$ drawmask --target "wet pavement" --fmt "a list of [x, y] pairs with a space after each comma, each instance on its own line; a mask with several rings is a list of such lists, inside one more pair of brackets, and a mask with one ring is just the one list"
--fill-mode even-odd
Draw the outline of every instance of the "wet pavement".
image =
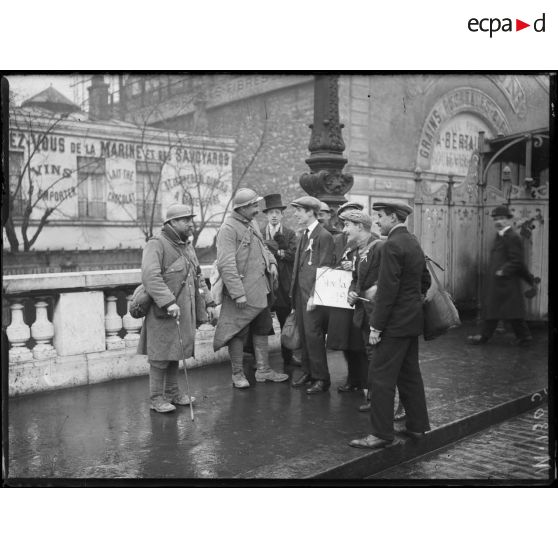
[[544, 404], [538, 407], [511, 419], [490, 427], [479, 433], [468, 437], [437, 452], [393, 467], [374, 475], [372, 479], [420, 480], [431, 479], [471, 479], [489, 481], [529, 480], [550, 481], [552, 472], [548, 431], [548, 406]]
[[[341, 353], [329, 353], [332, 388], [328, 393], [309, 396], [287, 384], [258, 384], [247, 390], [235, 390], [231, 387], [229, 365], [225, 363], [189, 371], [191, 391], [197, 397], [195, 422], [191, 422], [189, 409], [185, 406], [170, 414], [158, 414], [149, 410], [147, 376], [9, 399], [9, 479], [83, 479], [229, 479], [233, 478], [294, 479], [306, 478], [359, 457], [363, 451], [346, 445], [349, 440], [369, 433], [367, 415], [356, 411], [363, 398], [359, 393], [339, 394], [334, 388], [345, 381], [346, 371]], [[486, 346], [464, 345], [464, 338], [475, 331], [474, 324], [468, 323], [436, 340], [421, 343], [420, 357], [432, 427], [436, 428], [545, 388], [548, 382], [547, 329], [534, 330], [535, 343], [529, 348], [513, 347], [513, 335], [500, 333]], [[271, 361], [280, 370], [280, 354], [273, 354]]]

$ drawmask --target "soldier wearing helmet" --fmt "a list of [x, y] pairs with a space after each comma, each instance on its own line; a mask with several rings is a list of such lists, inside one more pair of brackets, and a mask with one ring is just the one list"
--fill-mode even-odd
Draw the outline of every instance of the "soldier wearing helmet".
[[[174, 411], [177, 405], [189, 405], [191, 402], [188, 396], [180, 391], [178, 383], [178, 363], [182, 356], [181, 348], [174, 319], [180, 317], [180, 332], [187, 358], [193, 355], [197, 319], [195, 299], [200, 296], [198, 289], [206, 284], [198, 280], [201, 272], [194, 249], [187, 240], [193, 229], [193, 213], [191, 207], [176, 203], [168, 208], [161, 233], [150, 239], [144, 248], [142, 260], [142, 283], [153, 301], [145, 317], [140, 336], [138, 354], [147, 354], [150, 367], [150, 402], [152, 410], [163, 413]], [[213, 303], [206, 288], [204, 292], [206, 302], [210, 307]]]
[[257, 223], [254, 219], [259, 211], [259, 203], [262, 198], [251, 189], [243, 188], [238, 190], [233, 199], [233, 211], [225, 220], [217, 235], [217, 266], [224, 283], [222, 307], [214, 336], [214, 351], [227, 345], [231, 362], [233, 387], [241, 389], [249, 388], [250, 384], [244, 374], [243, 357], [244, 347], [251, 335], [257, 367], [255, 377], [258, 382], [272, 381], [281, 382], [289, 379], [286, 374], [276, 372], [269, 366], [268, 355], [268, 336], [273, 333], [271, 313], [269, 309], [270, 299], [277, 282], [277, 262], [266, 246]]

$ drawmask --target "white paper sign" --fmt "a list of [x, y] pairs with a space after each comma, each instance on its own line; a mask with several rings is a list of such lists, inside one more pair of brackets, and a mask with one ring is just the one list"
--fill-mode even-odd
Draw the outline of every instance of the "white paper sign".
[[347, 296], [352, 279], [352, 272], [343, 270], [321, 267], [316, 270], [316, 280], [314, 294], [314, 304], [348, 309], [352, 309], [347, 300]]

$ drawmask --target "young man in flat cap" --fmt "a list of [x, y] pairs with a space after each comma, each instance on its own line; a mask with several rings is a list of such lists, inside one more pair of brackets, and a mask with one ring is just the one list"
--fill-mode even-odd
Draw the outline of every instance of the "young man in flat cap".
[[[179, 318], [181, 335], [186, 358], [193, 356], [196, 327], [196, 311], [195, 302], [197, 283], [196, 279], [201, 272], [195, 251], [188, 241], [193, 229], [193, 214], [190, 207], [175, 203], [168, 208], [161, 233], [150, 239], [144, 248], [142, 260], [142, 283], [153, 301], [145, 317], [141, 331], [137, 352], [148, 356], [149, 364], [150, 396], [151, 410], [163, 413], [174, 411], [177, 405], [189, 405], [191, 402], [187, 394], [180, 392], [178, 382], [178, 364], [183, 357], [175, 319]], [[211, 304], [211, 298], [207, 297], [207, 302]]]
[[394, 400], [396, 386], [406, 411], [406, 431], [409, 436], [418, 437], [430, 429], [424, 389], [418, 358], [418, 337], [423, 329], [422, 299], [430, 285], [430, 276], [427, 270], [424, 254], [417, 240], [405, 227], [404, 222], [412, 210], [406, 203], [374, 203], [373, 208], [378, 214], [378, 224], [382, 235], [388, 235], [382, 249], [374, 307], [369, 318], [370, 329], [369, 344], [373, 346], [371, 355], [370, 396], [371, 404], [370, 413], [372, 434], [364, 438], [350, 441], [350, 446], [369, 449], [390, 445], [394, 439]]
[[332, 223], [333, 213], [331, 209], [328, 204], [324, 202], [320, 202], [320, 210], [317, 217], [318, 222], [331, 234], [335, 237], [341, 233]]
[[[338, 392], [343, 393], [353, 392], [367, 389], [367, 378], [368, 362], [359, 326], [353, 323], [354, 310], [350, 309], [330, 307], [329, 312], [329, 320], [327, 342], [327, 349], [342, 351], [346, 362], [348, 374], [345, 383], [337, 387]], [[354, 268], [357, 246], [354, 238], [349, 238], [346, 225], [342, 233], [334, 236], [334, 254], [333, 267], [353, 272]], [[343, 224], [345, 215], [351, 213], [355, 210], [362, 210], [362, 204], [349, 201], [339, 207], [336, 215]]]
[[238, 190], [233, 199], [233, 213], [226, 218], [217, 235], [217, 265], [224, 283], [223, 301], [214, 336], [214, 351], [227, 345], [231, 361], [233, 387], [241, 389], [249, 388], [250, 384], [245, 376], [243, 360], [244, 346], [251, 334], [256, 362], [256, 382], [270, 381], [279, 382], [288, 380], [288, 375], [274, 371], [269, 365], [268, 354], [268, 337], [273, 331], [271, 314], [269, 308], [269, 298], [277, 281], [277, 265], [276, 260], [265, 245], [255, 217], [259, 211], [259, 202], [262, 198], [251, 189], [243, 188]]
[[310, 383], [305, 392], [310, 395], [328, 391], [331, 383], [326, 354], [325, 339], [328, 323], [328, 308], [324, 306], [314, 306], [313, 301], [313, 294], [316, 278], [316, 271], [318, 267], [331, 266], [334, 246], [332, 235], [321, 226], [317, 220], [320, 209], [320, 200], [310, 196], [303, 196], [290, 203], [294, 208], [297, 221], [302, 230], [295, 257], [293, 276], [290, 292], [291, 301], [295, 309], [302, 342], [302, 362], [303, 374], [299, 379], [292, 382], [292, 386], [298, 388]]
[[[279, 284], [270, 310], [275, 311], [282, 330], [291, 309], [289, 294], [293, 271], [293, 266], [297, 247], [296, 232], [282, 224], [284, 206], [280, 194], [269, 194], [264, 197], [265, 206], [262, 212], [267, 216], [268, 223], [261, 231], [266, 245], [277, 261]], [[300, 365], [300, 361], [294, 356], [292, 351], [282, 346], [281, 350], [284, 363], [284, 369], [285, 373], [292, 364]]]
[[531, 344], [532, 338], [525, 320], [526, 311], [521, 282], [522, 278], [533, 286], [535, 281], [525, 265], [522, 240], [512, 227], [512, 221], [513, 215], [507, 206], [502, 205], [497, 207], [492, 211], [492, 215], [497, 233], [491, 252], [486, 278], [485, 299], [483, 306], [483, 322], [481, 333], [468, 338], [469, 343], [476, 345], [484, 344], [491, 338], [500, 320], [508, 321], [514, 332], [519, 346], [527, 346]]

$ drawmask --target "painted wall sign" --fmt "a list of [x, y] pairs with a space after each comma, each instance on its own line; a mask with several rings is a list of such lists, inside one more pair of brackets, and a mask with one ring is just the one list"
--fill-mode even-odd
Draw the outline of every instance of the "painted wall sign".
[[485, 131], [487, 140], [493, 136], [487, 128], [485, 122], [473, 114], [461, 113], [442, 124], [438, 133], [438, 139], [434, 146], [430, 162], [430, 171], [444, 174], [463, 175], [467, 174], [471, 157], [474, 151], [478, 146], [478, 131]]
[[47, 207], [54, 209], [51, 219], [75, 220], [80, 218], [78, 198], [82, 197], [84, 188], [91, 188], [91, 184], [87, 185], [83, 169], [78, 172], [78, 157], [90, 157], [93, 161], [97, 158], [103, 162], [105, 171], [102, 181], [102, 199], [98, 197], [94, 200], [106, 203], [106, 220], [135, 221], [137, 217], [137, 171], [140, 161], [160, 165], [161, 177], [156, 186], [159, 190], [158, 197], [164, 212], [167, 206], [175, 202], [193, 203], [197, 215], [215, 215], [216, 219], [224, 210], [232, 191], [232, 153], [213, 144], [200, 147], [188, 146], [183, 139], [177, 141], [180, 145], [145, 144], [107, 139], [80, 137], [56, 133], [44, 134], [35, 131], [13, 130], [10, 134], [9, 143], [11, 151], [21, 153], [24, 167], [29, 158], [29, 171], [25, 173], [23, 181], [23, 196], [26, 200], [30, 192], [35, 206], [31, 215], [32, 219], [40, 219]]
[[468, 113], [474, 115], [485, 124], [485, 130], [493, 135], [510, 133], [510, 127], [503, 111], [492, 98], [482, 91], [474, 88], [463, 87], [452, 90], [439, 99], [435, 104], [426, 118], [418, 144], [417, 166], [424, 170], [430, 170], [432, 154], [440, 139], [440, 132], [444, 123], [461, 113]]

